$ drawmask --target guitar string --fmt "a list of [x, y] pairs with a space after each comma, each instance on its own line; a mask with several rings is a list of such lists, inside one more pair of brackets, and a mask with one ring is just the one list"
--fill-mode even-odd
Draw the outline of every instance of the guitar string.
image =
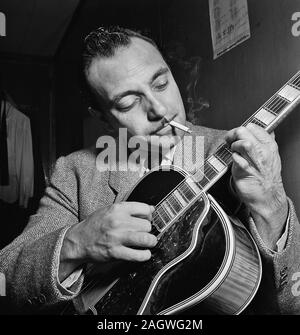
[[[283, 108], [287, 106], [288, 102], [279, 96], [280, 95], [275, 94], [255, 113], [246, 120], [242, 125], [246, 125], [249, 123], [254, 123], [264, 128], [266, 128], [270, 123], [265, 123], [256, 118], [256, 116], [263, 107], [268, 111], [272, 113], [276, 117], [278, 117]], [[212, 181], [216, 176], [212, 171], [208, 171], [208, 173], [204, 174], [201, 171], [202, 178], [203, 182], [203, 177], [208, 180], [208, 183]], [[221, 154], [217, 156], [225, 163], [225, 169], [228, 164], [222, 155], [222, 150]], [[209, 164], [209, 168], [213, 168], [216, 173], [216, 171], [211, 164], [210, 165], [207, 158], [203, 166], [205, 170], [205, 165]], [[155, 219], [160, 218], [159, 212], [155, 215]], [[173, 203], [172, 198], [168, 199], [168, 196], [166, 200]], [[223, 146], [223, 148], [230, 152], [230, 149]], [[297, 80], [300, 79], [300, 75], [299, 73]], [[163, 203], [158, 206], [163, 206]], [[199, 185], [201, 190], [203, 188]], [[172, 216], [169, 220], [172, 220]], [[168, 225], [168, 222], [165, 223]], [[178, 212], [177, 214], [181, 211]]]
[[300, 73], [298, 72], [294, 77], [290, 79], [289, 83], [290, 83], [294, 84], [296, 81], [297, 85], [300, 83]]
[[295, 79], [291, 81], [293, 85], [294, 83], [297, 87], [299, 85], [300, 87], [300, 73]]
[[[278, 110], [279, 112], [286, 103], [283, 99], [279, 98], [279, 96], [275, 95], [274, 95], [270, 100], [265, 103], [264, 107], [277, 116]], [[259, 111], [259, 109], [255, 114], [248, 119], [244, 124], [246, 124], [249, 122], [255, 123], [265, 128], [268, 124], [261, 123], [258, 119], [255, 119], [256, 115]], [[207, 178], [208, 174], [204, 174], [204, 176], [210, 183], [211, 175]], [[155, 218], [160, 217], [159, 212], [160, 208], [157, 208], [158, 210]], [[206, 163], [206, 167], [208, 163], [210, 168], [211, 167], [212, 167], [214, 171], [216, 171], [215, 170], [212, 165], [207, 162]], [[172, 198], [168, 199], [170, 200], [169, 202], [173, 203]], [[220, 156], [221, 160], [224, 157]], [[203, 179], [203, 172], [202, 174], [202, 181]], [[275, 104], [273, 104], [274, 102], [275, 100]]]

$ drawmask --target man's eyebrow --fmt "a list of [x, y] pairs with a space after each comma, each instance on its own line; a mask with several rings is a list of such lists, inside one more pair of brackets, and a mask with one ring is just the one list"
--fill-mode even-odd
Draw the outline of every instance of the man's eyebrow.
[[[132, 95], [136, 94], [136, 91], [132, 90], [127, 90], [113, 97], [112, 102], [112, 104], [115, 104], [119, 102], [123, 97], [128, 95]], [[165, 74], [169, 72], [170, 71], [168, 67], [162, 67], [157, 71], [153, 75], [150, 80], [150, 84], [157, 78], [160, 76]]]
[[167, 67], [161, 67], [152, 77], [150, 81], [151, 84], [154, 80], [155, 82], [155, 79], [162, 75], [163, 75], [169, 72], [169, 68]]

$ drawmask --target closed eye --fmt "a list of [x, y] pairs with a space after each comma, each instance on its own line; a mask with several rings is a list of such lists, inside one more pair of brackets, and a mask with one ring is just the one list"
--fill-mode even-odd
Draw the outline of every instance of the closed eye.
[[129, 95], [131, 96], [126, 96], [121, 99], [116, 105], [116, 107], [119, 111], [124, 112], [125, 112], [131, 109], [139, 102], [140, 98], [139, 96]]
[[166, 79], [162, 79], [164, 80], [159, 80], [154, 83], [153, 88], [156, 90], [160, 91], [165, 89], [168, 85], [169, 81]]

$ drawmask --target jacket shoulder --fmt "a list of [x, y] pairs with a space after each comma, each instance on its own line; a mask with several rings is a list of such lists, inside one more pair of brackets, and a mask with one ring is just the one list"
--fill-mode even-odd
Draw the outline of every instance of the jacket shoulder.
[[76, 170], [80, 170], [84, 169], [93, 168], [95, 167], [97, 157], [97, 153], [96, 148], [90, 147], [91, 148], [87, 148], [76, 151], [67, 155], [68, 156], [61, 157], [58, 159], [64, 159], [67, 165], [71, 168]]

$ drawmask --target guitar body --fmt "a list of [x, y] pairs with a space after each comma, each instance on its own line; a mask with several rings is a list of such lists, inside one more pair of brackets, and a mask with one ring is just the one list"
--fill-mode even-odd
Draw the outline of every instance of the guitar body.
[[[77, 313], [84, 313], [88, 311], [94, 314], [109, 315], [122, 315], [135, 314], [144, 315], [173, 314], [186, 312], [190, 314], [238, 314], [250, 303], [258, 288], [261, 277], [261, 260], [256, 246], [247, 230], [241, 225], [228, 217], [215, 199], [210, 195], [203, 193], [191, 202], [187, 209], [162, 231], [158, 231], [154, 226], [152, 231], [158, 238], [158, 244], [152, 251], [152, 258], [147, 262], [135, 264], [126, 264], [125, 268], [120, 267], [119, 276], [105, 290], [100, 292], [96, 284], [88, 294], [94, 298], [86, 299], [83, 291], [77, 303]], [[174, 167], [166, 169], [160, 167], [145, 175], [132, 190], [125, 200], [143, 202], [156, 206], [187, 176], [184, 172]]]

